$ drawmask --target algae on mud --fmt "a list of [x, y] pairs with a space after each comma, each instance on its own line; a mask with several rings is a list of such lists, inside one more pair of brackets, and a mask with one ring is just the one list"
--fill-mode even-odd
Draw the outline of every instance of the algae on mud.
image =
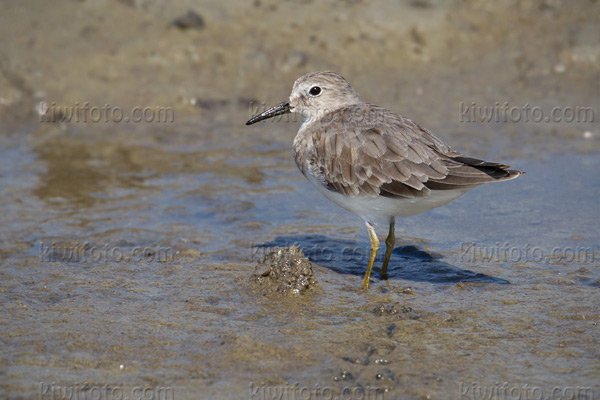
[[259, 261], [251, 278], [252, 282], [256, 283], [259, 288], [264, 294], [273, 293], [281, 295], [291, 294], [294, 295], [302, 294], [318, 285], [314, 275], [311, 262], [306, 258], [301, 249], [297, 246], [292, 246], [287, 248], [276, 247]]

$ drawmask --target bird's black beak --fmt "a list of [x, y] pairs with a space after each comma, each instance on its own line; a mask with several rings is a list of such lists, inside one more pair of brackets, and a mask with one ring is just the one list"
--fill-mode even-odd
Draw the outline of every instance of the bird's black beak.
[[289, 102], [283, 102], [278, 104], [255, 116], [246, 122], [246, 125], [250, 125], [255, 123], [272, 117], [290, 112], [290, 106]]

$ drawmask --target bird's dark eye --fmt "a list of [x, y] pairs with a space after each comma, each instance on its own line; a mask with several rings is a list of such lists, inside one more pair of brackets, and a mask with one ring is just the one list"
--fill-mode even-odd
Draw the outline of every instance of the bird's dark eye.
[[321, 92], [321, 88], [317, 86], [313, 86], [309, 91], [309, 94], [313, 96], [316, 96], [320, 94]]

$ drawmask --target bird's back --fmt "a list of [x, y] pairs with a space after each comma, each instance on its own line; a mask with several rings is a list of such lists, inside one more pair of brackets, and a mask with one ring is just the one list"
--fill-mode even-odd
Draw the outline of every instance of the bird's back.
[[360, 103], [325, 114], [319, 119], [303, 125], [294, 141], [294, 148], [296, 163], [305, 175], [309, 174], [328, 189], [352, 197], [363, 197], [420, 198], [430, 196], [432, 191], [453, 190], [466, 190], [483, 183], [512, 179], [522, 174], [506, 165], [463, 156], [422, 127], [410, 120], [383, 108], [365, 103]]

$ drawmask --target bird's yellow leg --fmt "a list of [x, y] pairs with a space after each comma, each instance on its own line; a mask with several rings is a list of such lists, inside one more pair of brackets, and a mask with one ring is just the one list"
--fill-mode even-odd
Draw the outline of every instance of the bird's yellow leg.
[[369, 233], [371, 245], [370, 257], [368, 267], [363, 280], [362, 285], [362, 289], [368, 289], [370, 285], [370, 281], [369, 281], [374, 262], [376, 257], [379, 246], [379, 241], [376, 234], [375, 230], [371, 224], [367, 223], [367, 228]]
[[393, 217], [390, 221], [389, 232], [388, 236], [385, 241], [386, 245], [386, 251], [381, 272], [381, 279], [386, 280], [388, 279], [387, 270], [391, 255], [395, 245], [395, 237], [394, 233], [395, 227], [395, 220]]

